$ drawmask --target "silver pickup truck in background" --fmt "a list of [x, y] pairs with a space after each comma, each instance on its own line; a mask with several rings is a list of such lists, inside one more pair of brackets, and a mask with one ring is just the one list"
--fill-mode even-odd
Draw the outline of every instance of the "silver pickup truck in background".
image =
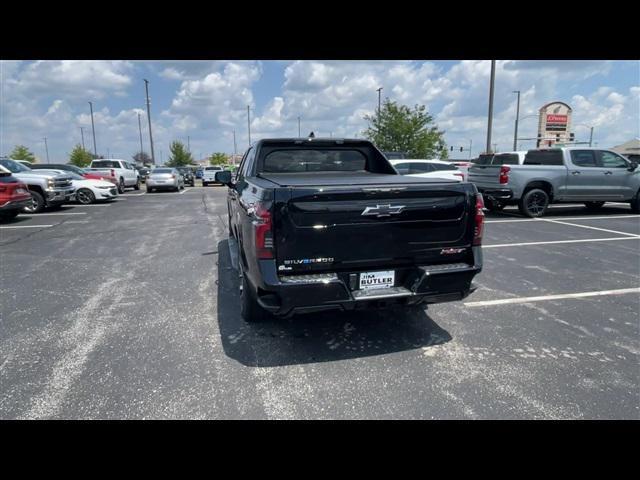
[[[468, 181], [474, 184], [483, 195], [488, 209], [500, 209], [507, 205], [518, 205], [520, 212], [527, 217], [541, 217], [551, 203], [574, 202], [584, 203], [588, 209], [599, 209], [606, 201], [629, 202], [633, 213], [640, 213], [640, 173], [637, 162], [631, 161], [612, 151], [596, 148], [565, 147], [561, 148], [537, 149], [527, 151], [525, 155], [506, 163], [497, 159], [501, 154], [494, 155], [494, 159], [478, 164], [473, 164], [469, 169]], [[516, 155], [522, 152], [509, 152]]]

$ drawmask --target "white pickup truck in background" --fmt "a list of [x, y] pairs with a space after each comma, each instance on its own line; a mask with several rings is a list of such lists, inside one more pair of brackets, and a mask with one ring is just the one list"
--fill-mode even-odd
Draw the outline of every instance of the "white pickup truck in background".
[[206, 166], [203, 171], [202, 181], [203, 187], [212, 184], [216, 184], [223, 185], [215, 179], [216, 172], [223, 171], [223, 167], [219, 166]]
[[115, 178], [118, 189], [118, 193], [123, 194], [126, 187], [132, 187], [136, 190], [140, 190], [140, 177], [139, 173], [135, 168], [133, 164], [124, 160], [116, 159], [101, 159], [91, 161], [90, 171], [108, 177]]

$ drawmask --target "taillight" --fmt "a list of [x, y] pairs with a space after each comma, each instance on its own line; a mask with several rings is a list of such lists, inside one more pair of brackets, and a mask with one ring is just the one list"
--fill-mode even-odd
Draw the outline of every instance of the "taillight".
[[499, 183], [502, 184], [507, 184], [509, 179], [510, 166], [501, 166], [500, 170], [499, 179]]
[[476, 205], [474, 235], [473, 241], [473, 245], [481, 245], [482, 241], [484, 221], [484, 203], [482, 195], [478, 192], [476, 199]]
[[110, 171], [112, 177], [115, 177], [116, 175], [115, 171], [116, 170], [112, 169]]
[[255, 218], [252, 223], [255, 229], [255, 235], [256, 255], [258, 259], [274, 259], [273, 250], [272, 214], [267, 207], [260, 203], [255, 204], [254, 214]]
[[171, 176], [172, 179], [175, 179], [176, 177], [175, 173], [174, 175], [173, 173]]

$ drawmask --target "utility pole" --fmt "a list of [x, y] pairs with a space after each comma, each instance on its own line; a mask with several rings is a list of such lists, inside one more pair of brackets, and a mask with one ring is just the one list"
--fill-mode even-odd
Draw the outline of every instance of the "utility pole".
[[45, 148], [46, 152], [47, 164], [49, 164], [50, 163], [48, 150], [47, 139], [48, 138], [44, 137]]
[[236, 134], [235, 130], [234, 129], [233, 131], [233, 135], [234, 149], [234, 162], [236, 161], [235, 157], [237, 154]]
[[248, 136], [249, 148], [251, 145], [251, 140], [250, 121], [250, 107], [251, 106], [247, 105], [247, 113], [248, 131]]
[[592, 147], [593, 135], [593, 134], [594, 126], [590, 127], [590, 134], [589, 147]]
[[191, 153], [190, 150], [190, 136], [188, 136], [188, 142], [187, 142], [188, 144], [187, 148], [189, 153]]
[[149, 130], [150, 139], [151, 155], [151, 161], [155, 166], [155, 161], [154, 148], [152, 134], [151, 120], [150, 111], [150, 104], [148, 90], [148, 80], [144, 79], [145, 84], [146, 98], [147, 114], [148, 118]]
[[298, 123], [298, 138], [302, 137], [301, 136], [301, 129], [300, 116], [297, 117]]
[[470, 139], [469, 155], [469, 159], [471, 159], [472, 143], [472, 139]]
[[383, 89], [383, 87], [379, 87], [377, 90], [378, 94], [378, 110], [377, 114], [378, 126], [378, 131], [380, 131], [380, 125], [381, 105], [381, 92]]
[[515, 130], [514, 135], [513, 150], [516, 151], [517, 149], [518, 124], [519, 118], [520, 96], [521, 92], [518, 90], [519, 91], [514, 91], [511, 93], [517, 93], [517, 107], [515, 123]]
[[138, 117], [139, 131], [140, 145], [141, 159], [143, 158], [142, 155], [144, 153], [143, 148], [143, 144], [141, 128], [141, 124], [140, 113], [138, 113], [137, 116]]
[[494, 86], [495, 82], [495, 60], [492, 60], [491, 63], [490, 91], [489, 100], [488, 119], [487, 136], [486, 147], [486, 151], [488, 154], [491, 150], [492, 121], [493, 115]]
[[85, 144], [84, 142], [83, 127], [81, 126], [79, 127], [81, 131], [82, 145], [83, 150], [85, 150]]
[[97, 153], [96, 140], [95, 131], [94, 120], [93, 115], [92, 102], [88, 102], [90, 106], [91, 118], [92, 127], [93, 139], [94, 153], [94, 157], [96, 158], [98, 157]]
[[493, 151], [495, 153], [497, 153], [497, 145], [495, 142], [493, 145], [493, 148], [494, 146]]
[[107, 158], [111, 159], [109, 158], [111, 158], [109, 148], [107, 148]]

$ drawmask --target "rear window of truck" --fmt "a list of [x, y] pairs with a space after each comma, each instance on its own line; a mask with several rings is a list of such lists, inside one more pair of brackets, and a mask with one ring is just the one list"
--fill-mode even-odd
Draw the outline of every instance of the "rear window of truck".
[[115, 161], [94, 161], [92, 164], [92, 168], [120, 168], [120, 166], [119, 162]]
[[359, 151], [355, 150], [311, 149], [306, 150], [302, 149], [297, 149], [293, 150], [276, 150], [269, 153], [265, 156], [263, 171], [271, 173], [319, 172], [344, 171], [365, 171], [367, 163], [365, 155]]
[[525, 155], [524, 165], [538, 165], [557, 166], [561, 166], [564, 164], [563, 159], [562, 150], [535, 150], [534, 151], [530, 151]]

